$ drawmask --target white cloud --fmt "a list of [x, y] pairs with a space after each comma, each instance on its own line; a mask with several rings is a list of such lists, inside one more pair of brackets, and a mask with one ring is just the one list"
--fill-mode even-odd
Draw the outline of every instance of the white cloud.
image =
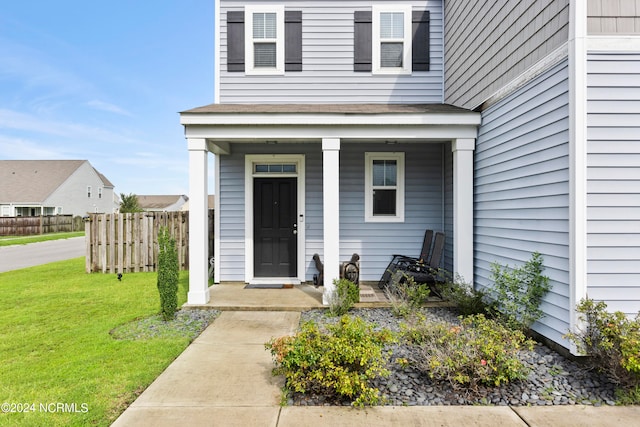
[[58, 149], [54, 150], [47, 146], [21, 138], [6, 137], [0, 134], [0, 158], [12, 160], [33, 159], [61, 159], [66, 157], [64, 153], [61, 153]]
[[91, 100], [86, 104], [90, 107], [99, 110], [126, 116], [133, 117], [131, 113], [113, 104], [108, 103], [98, 100]]

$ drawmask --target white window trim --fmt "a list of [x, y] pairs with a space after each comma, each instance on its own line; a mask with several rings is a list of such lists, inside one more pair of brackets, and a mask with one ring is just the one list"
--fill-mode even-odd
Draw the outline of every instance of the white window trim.
[[[405, 188], [405, 156], [404, 152], [365, 152], [365, 222], [404, 222]], [[372, 168], [374, 160], [395, 160], [397, 165], [396, 205], [396, 215], [392, 216], [373, 216], [373, 177]]]
[[[374, 5], [372, 8], [372, 25], [373, 29], [372, 34], [372, 74], [411, 74], [412, 68], [412, 9], [411, 5]], [[404, 16], [403, 57], [403, 66], [394, 68], [390, 67], [381, 68], [380, 64], [380, 48], [381, 44], [380, 31], [380, 14], [383, 12], [402, 12]]]
[[[279, 75], [284, 74], [285, 55], [284, 22], [284, 5], [256, 5], [245, 7], [245, 73], [249, 75]], [[254, 63], [253, 13], [276, 13], [276, 39], [274, 40], [276, 44], [276, 68], [255, 68]]]
[[92, 188], [91, 186], [87, 186], [87, 197], [90, 198], [92, 197]]

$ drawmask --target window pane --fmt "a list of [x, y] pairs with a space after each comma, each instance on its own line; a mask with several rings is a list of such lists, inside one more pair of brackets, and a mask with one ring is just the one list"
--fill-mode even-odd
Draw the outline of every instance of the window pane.
[[404, 37], [404, 17], [402, 12], [384, 12], [380, 14], [380, 37], [383, 39], [396, 38], [396, 39]]
[[255, 39], [276, 38], [276, 13], [253, 13], [253, 38]]
[[254, 46], [254, 68], [276, 68], [276, 43], [255, 43]]
[[397, 166], [395, 160], [373, 160], [373, 186], [395, 186], [397, 181]]
[[373, 215], [396, 215], [396, 190], [374, 190], [373, 195]]
[[381, 43], [380, 57], [381, 67], [403, 67], [403, 43]]

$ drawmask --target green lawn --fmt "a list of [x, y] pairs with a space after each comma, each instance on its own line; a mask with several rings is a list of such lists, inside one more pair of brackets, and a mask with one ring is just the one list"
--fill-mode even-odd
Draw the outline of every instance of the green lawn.
[[41, 235], [23, 236], [0, 236], [0, 246], [20, 245], [30, 243], [52, 240], [67, 239], [67, 238], [84, 236], [86, 232], [82, 231], [77, 232], [66, 232], [46, 234]]
[[[159, 298], [156, 286], [156, 273], [125, 274], [121, 282], [113, 275], [84, 273], [84, 257], [0, 274], [0, 396], [0, 403], [8, 402], [18, 409], [23, 404], [35, 404], [35, 412], [0, 414], [0, 425], [31, 425], [36, 426], [89, 425], [108, 426], [189, 344], [188, 338], [154, 339], [134, 341], [121, 341], [113, 339], [109, 332], [117, 326], [159, 312]], [[181, 271], [179, 298], [180, 305], [186, 300], [188, 273]], [[57, 404], [68, 404], [58, 409]]]

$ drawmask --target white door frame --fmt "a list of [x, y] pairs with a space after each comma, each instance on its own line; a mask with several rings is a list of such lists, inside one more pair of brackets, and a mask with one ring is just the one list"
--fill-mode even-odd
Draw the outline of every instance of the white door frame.
[[[252, 284], [299, 284], [305, 281], [305, 170], [305, 156], [301, 154], [263, 154], [259, 155], [245, 155], [245, 162], [245, 282]], [[254, 230], [253, 181], [254, 177], [265, 177], [276, 178], [280, 177], [297, 178], [297, 278], [288, 277], [258, 278], [254, 277]], [[296, 164], [296, 173], [254, 173], [253, 165], [257, 163], [268, 164], [292, 163]]]

